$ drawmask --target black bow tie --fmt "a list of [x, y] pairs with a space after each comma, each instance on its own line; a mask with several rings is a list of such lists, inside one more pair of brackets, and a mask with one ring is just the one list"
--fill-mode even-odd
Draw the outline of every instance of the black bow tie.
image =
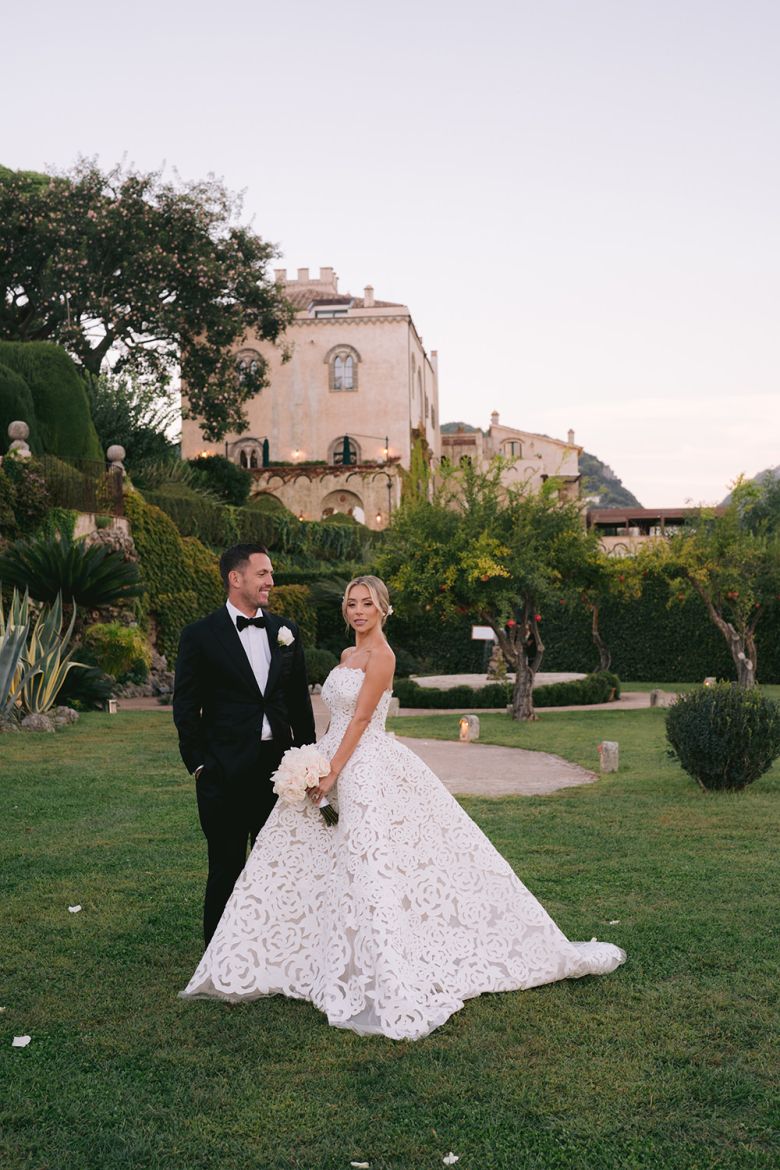
[[262, 616], [250, 618], [240, 615], [236, 616], [236, 625], [239, 632], [250, 626], [262, 629], [266, 627], [266, 619]]

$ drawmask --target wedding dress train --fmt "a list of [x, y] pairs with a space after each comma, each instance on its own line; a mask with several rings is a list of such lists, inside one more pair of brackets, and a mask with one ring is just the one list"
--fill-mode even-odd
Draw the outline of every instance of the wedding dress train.
[[[276, 994], [309, 1000], [325, 1013], [331, 1025], [400, 1039], [418, 1039], [444, 1023], [469, 998], [487, 992], [525, 989], [567, 978], [609, 973], [626, 960], [624, 950], [605, 942], [570, 942], [425, 763], [383, 730], [391, 693], [386, 691], [331, 795], [341, 819], [331, 828], [311, 804], [302, 810], [278, 802], [258, 837], [213, 938], [182, 996], [241, 1000]], [[338, 667], [327, 678], [321, 694], [331, 713], [330, 728], [318, 746], [329, 759], [334, 753], [352, 716], [364, 676], [358, 668]]]

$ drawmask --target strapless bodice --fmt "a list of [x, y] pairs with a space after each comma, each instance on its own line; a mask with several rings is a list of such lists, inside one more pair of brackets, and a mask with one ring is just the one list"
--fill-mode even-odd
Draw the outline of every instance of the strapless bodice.
[[[333, 669], [323, 684], [321, 696], [330, 713], [330, 724], [327, 738], [342, 735], [354, 714], [358, 697], [365, 678], [365, 672], [358, 668], [342, 666]], [[369, 724], [363, 734], [384, 733], [387, 714], [392, 694], [390, 689], [383, 693], [374, 711]]]

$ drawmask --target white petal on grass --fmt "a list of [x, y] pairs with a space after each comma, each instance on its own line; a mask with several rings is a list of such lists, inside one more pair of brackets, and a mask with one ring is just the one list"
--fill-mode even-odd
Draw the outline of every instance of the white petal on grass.
[[30, 1044], [31, 1038], [28, 1034], [21, 1036], [15, 1036], [12, 1041], [12, 1047], [19, 1048], [25, 1047]]
[[80, 912], [82, 910], [82, 906], [79, 904], [75, 905], [69, 906], [68, 907], [69, 912], [73, 914]]
[[609, 920], [608, 925], [616, 925], [620, 924], [620, 920]]
[[459, 1161], [459, 1156], [455, 1155], [451, 1150], [442, 1160], [445, 1165], [453, 1165]]
[[369, 1170], [370, 1164], [369, 1162], [365, 1162], [351, 1161], [349, 1165], [357, 1170]]

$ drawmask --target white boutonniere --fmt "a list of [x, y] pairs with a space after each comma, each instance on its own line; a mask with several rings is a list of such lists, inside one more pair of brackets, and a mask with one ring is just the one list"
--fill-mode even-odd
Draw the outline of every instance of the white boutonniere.
[[277, 636], [277, 642], [279, 646], [288, 647], [294, 642], [295, 637], [290, 629], [283, 625], [279, 630]]

